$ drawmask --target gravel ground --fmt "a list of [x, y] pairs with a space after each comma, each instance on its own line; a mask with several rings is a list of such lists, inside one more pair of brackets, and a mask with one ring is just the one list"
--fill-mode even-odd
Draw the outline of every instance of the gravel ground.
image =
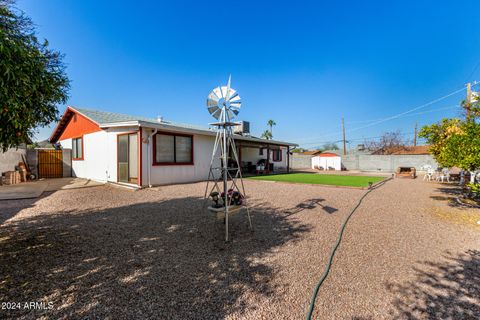
[[[62, 319], [89, 318], [129, 319], [300, 319], [305, 317], [313, 287], [322, 273], [342, 222], [364, 190], [253, 181], [245, 181], [250, 198], [254, 231], [249, 231], [246, 216], [240, 213], [231, 218], [231, 243], [223, 243], [223, 223], [203, 209], [204, 183], [160, 187], [148, 190], [132, 191], [105, 186], [74, 190], [64, 190], [46, 194], [41, 199], [0, 202], [0, 300], [3, 304], [0, 317], [25, 319], [42, 318]], [[445, 319], [480, 318], [480, 233], [478, 229], [449, 222], [430, 213], [433, 207], [457, 211], [439, 198], [451, 189], [432, 183], [397, 179], [370, 193], [350, 221], [330, 274], [318, 294], [314, 319], [371, 319], [394, 318]], [[53, 303], [52, 309], [41, 310], [25, 307], [24, 302]], [[7, 311], [5, 302], [21, 302], [20, 309]]]

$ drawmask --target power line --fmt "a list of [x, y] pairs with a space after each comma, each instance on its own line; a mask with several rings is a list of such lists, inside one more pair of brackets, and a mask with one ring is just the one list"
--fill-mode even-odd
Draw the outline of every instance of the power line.
[[[426, 111], [414, 113], [411, 113], [403, 116], [403, 117], [419, 115], [430, 113], [443, 110], [458, 108], [461, 107], [458, 105], [454, 105], [456, 106], [453, 106], [438, 108]], [[361, 123], [368, 123], [378, 121], [383, 119], [375, 119], [373, 120], [369, 120], [351, 121], [346, 123], [346, 124]]]
[[[404, 112], [395, 115], [380, 119], [370, 124], [354, 128], [346, 131], [349, 133], [360, 130], [366, 128], [371, 127], [384, 122], [396, 119], [420, 109], [427, 107], [438, 102], [448, 98], [454, 95], [464, 91], [465, 89], [463, 86], [462, 88], [454, 91], [450, 93], [439, 98], [433, 100]], [[324, 135], [321, 137], [328, 137], [337, 135], [342, 134], [342, 131], [336, 132]], [[472, 86], [478, 85], [480, 83], [476, 82]], [[294, 140], [302, 140], [301, 138], [299, 139], [291, 139]], [[307, 144], [306, 142], [301, 144]], [[308, 141], [310, 140], [305, 140]]]
[[467, 78], [465, 82], [468, 82], [474, 74], [480, 65], [480, 61], [479, 60], [475, 66], [472, 71]]
[[[373, 137], [366, 137], [350, 139], [349, 139], [345, 141], [349, 143], [355, 141], [362, 141], [366, 140], [379, 139], [383, 137], [381, 136], [375, 136]], [[301, 145], [320, 145], [326, 143], [339, 143], [343, 141], [343, 138], [342, 140], [330, 141], [326, 140], [324, 141], [320, 141], [308, 143], [304, 143]], [[410, 132], [402, 133], [398, 133], [398, 135], [405, 136], [411, 135], [414, 134], [414, 130]]]

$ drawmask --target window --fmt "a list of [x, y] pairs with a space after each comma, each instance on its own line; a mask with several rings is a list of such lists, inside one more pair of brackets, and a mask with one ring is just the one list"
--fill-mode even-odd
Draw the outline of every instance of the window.
[[278, 162], [282, 161], [282, 150], [280, 149], [275, 149], [277, 150], [272, 150], [273, 156], [272, 154], [273, 161]]
[[80, 138], [73, 138], [72, 141], [72, 159], [75, 160], [83, 160], [83, 137], [78, 137]]
[[263, 156], [263, 148], [259, 148], [259, 155]]
[[183, 135], [178, 135], [163, 133], [157, 133], [154, 138], [154, 142], [153, 146], [154, 150], [154, 158], [153, 165], [165, 165], [176, 164], [180, 165], [185, 164], [193, 164], [193, 136]]

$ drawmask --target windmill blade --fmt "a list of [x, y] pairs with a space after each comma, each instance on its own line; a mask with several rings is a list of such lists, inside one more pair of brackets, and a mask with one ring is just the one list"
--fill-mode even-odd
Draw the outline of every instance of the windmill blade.
[[213, 93], [219, 98], [217, 99], [223, 98], [223, 95], [221, 87], [217, 87], [211, 92]]
[[217, 110], [212, 113], [212, 116], [216, 119], [218, 120], [220, 117], [222, 110], [223, 109], [217, 108]]
[[232, 106], [240, 108], [241, 104], [241, 101], [239, 100], [237, 101], [230, 102], [230, 106]]
[[210, 114], [212, 114], [218, 110], [219, 110], [218, 106], [211, 106], [213, 107], [209, 107], [207, 108]]
[[218, 101], [220, 99], [213, 90], [208, 96], [208, 97], [206, 98], [214, 101]]
[[218, 101], [213, 99], [207, 99], [207, 106], [209, 107], [214, 106], [218, 106]]
[[231, 89], [232, 94], [231, 95], [229, 99], [229, 101], [233, 101], [241, 98], [239, 97], [238, 93], [235, 90]]
[[227, 109], [227, 113], [228, 117], [227, 121], [228, 121], [234, 118], [235, 114], [231, 111], [233, 110]]
[[219, 89], [218, 87], [216, 88], [213, 90], [211, 90], [213, 91], [209, 94], [212, 95], [212, 99], [214, 97], [217, 101], [222, 97], [220, 96], [219, 95]]

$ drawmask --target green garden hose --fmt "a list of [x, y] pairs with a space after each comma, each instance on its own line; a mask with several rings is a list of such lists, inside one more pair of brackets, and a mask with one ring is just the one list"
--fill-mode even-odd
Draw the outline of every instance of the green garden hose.
[[306, 319], [310, 320], [313, 312], [316, 298], [319, 290], [323, 283], [327, 277], [331, 268], [334, 256], [341, 242], [343, 235], [344, 231], [349, 220], [353, 214], [360, 205], [364, 198], [372, 191], [384, 184], [393, 178], [389, 178], [377, 184], [373, 187], [369, 188], [360, 198], [355, 206], [351, 211], [343, 223], [341, 227], [339, 235], [330, 255], [327, 266], [322, 276], [315, 287], [311, 298], [310, 305], [307, 315]]

